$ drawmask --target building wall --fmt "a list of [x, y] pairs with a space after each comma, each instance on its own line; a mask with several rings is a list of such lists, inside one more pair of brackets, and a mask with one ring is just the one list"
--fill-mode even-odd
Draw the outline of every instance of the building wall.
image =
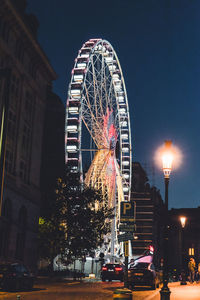
[[[175, 269], [179, 272], [184, 268], [187, 272], [188, 266], [187, 268], [190, 257], [195, 257], [196, 263], [200, 263], [200, 207], [197, 208], [191, 208], [171, 209], [169, 212], [169, 227], [170, 225], [169, 232], [169, 265], [171, 270]], [[186, 223], [184, 228], [181, 227], [180, 219], [181, 215], [186, 217]], [[194, 253], [193, 255], [189, 251], [189, 249], [193, 249]]]
[[132, 250], [133, 256], [141, 256], [149, 250], [150, 245], [153, 245], [155, 250], [154, 261], [158, 266], [160, 264], [161, 252], [162, 245], [161, 241], [162, 237], [162, 218], [163, 202], [159, 190], [155, 187], [151, 187], [148, 180], [146, 173], [140, 163], [134, 161], [133, 166], [133, 176], [132, 185], [131, 200], [135, 201], [136, 205], [136, 227], [135, 238], [132, 242]]
[[[0, 234], [1, 243], [0, 248], [0, 255], [1, 259], [16, 259], [21, 260], [33, 268], [35, 268], [37, 248], [37, 227], [41, 200], [40, 177], [41, 160], [43, 133], [45, 109], [47, 102], [47, 87], [51, 86], [52, 80], [56, 80], [56, 75], [39, 45], [36, 38], [38, 24], [37, 19], [33, 16], [27, 15], [25, 11], [26, 1], [22, 0], [2, 0], [0, 7], [0, 69], [4, 70], [8, 68], [12, 72], [9, 79], [9, 103], [7, 121], [6, 148], [5, 151], [5, 175]], [[0, 82], [0, 112], [2, 112], [5, 83], [5, 78], [1, 77]]]

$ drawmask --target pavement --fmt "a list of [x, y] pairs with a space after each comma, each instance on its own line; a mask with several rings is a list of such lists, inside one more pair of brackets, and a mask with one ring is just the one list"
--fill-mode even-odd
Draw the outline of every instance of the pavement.
[[[193, 283], [187, 282], [187, 285], [180, 285], [180, 282], [173, 282], [168, 284], [169, 288], [171, 292], [170, 296], [170, 300], [200, 300], [200, 282], [197, 282]], [[155, 291], [148, 291], [148, 289], [147, 289], [145, 294], [143, 293], [146, 291], [140, 288], [137, 289], [137, 288], [132, 291], [133, 296], [133, 300], [137, 298], [140, 299], [140, 298], [146, 300], [160, 300], [160, 291], [162, 286], [161, 285], [159, 289], [158, 287]], [[98, 279], [92, 279], [88, 277], [87, 277], [83, 279], [83, 281], [90, 282], [101, 282], [101, 280], [97, 278]], [[74, 284], [77, 282], [72, 280], [74, 279], [71, 279]], [[147, 295], [147, 293], [149, 294], [151, 295]]]
[[[100, 300], [113, 299], [113, 294], [115, 290], [123, 288], [123, 283], [117, 281], [109, 282], [103, 282], [98, 279], [88, 277], [81, 280], [74, 280], [73, 278], [53, 277], [38, 277], [35, 285], [33, 290], [28, 292], [8, 293], [0, 291], [0, 299], [11, 300], [16, 300], [18, 295], [20, 294], [20, 300], [89, 300]], [[180, 285], [180, 282], [174, 282], [168, 284], [171, 292], [170, 300], [200, 300], [200, 283], [187, 283], [187, 285]], [[155, 289], [157, 290], [152, 290], [147, 287], [136, 287], [132, 292], [133, 297], [131, 298], [134, 300], [160, 300], [160, 288]]]
[[[169, 283], [168, 285], [171, 292], [170, 296], [170, 300], [200, 300], [200, 283], [196, 283], [190, 284], [192, 283], [187, 282], [187, 285], [180, 285], [180, 282], [172, 282], [174, 283]], [[144, 298], [144, 300], [160, 300], [160, 288], [159, 288], [151, 294]], [[139, 294], [136, 289], [134, 292], [133, 290], [133, 300], [138, 297], [139, 297]]]
[[171, 294], [170, 300], [180, 300], [184, 299], [191, 300], [200, 300], [200, 283], [194, 283], [192, 284], [188, 282], [187, 285], [181, 285], [180, 287], [180, 282], [176, 283], [172, 283], [168, 286], [170, 286]]

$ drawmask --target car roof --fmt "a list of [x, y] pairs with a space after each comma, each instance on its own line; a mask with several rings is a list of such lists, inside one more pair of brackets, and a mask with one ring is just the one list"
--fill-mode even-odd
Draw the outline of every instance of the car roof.
[[116, 262], [114, 263], [105, 263], [108, 264], [122, 264], [120, 262]]

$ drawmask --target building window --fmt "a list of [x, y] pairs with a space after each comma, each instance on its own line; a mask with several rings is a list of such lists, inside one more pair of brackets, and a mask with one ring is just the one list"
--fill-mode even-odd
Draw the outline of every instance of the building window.
[[11, 174], [15, 173], [14, 172], [14, 155], [12, 151], [8, 149], [6, 149], [5, 164], [6, 171]]
[[23, 129], [22, 144], [22, 149], [24, 156], [28, 156], [30, 147], [31, 139], [31, 132], [30, 127], [26, 124], [25, 123]]
[[27, 165], [25, 161], [23, 160], [21, 160], [20, 163], [20, 170], [19, 175], [22, 180], [27, 183], [28, 181], [28, 174]]
[[34, 98], [32, 94], [27, 90], [25, 94], [24, 104], [23, 113], [23, 127], [22, 131], [21, 150], [21, 157], [19, 175], [22, 180], [26, 183], [29, 183], [29, 168], [31, 153], [32, 133], [32, 126], [34, 110]]
[[20, 94], [20, 81], [19, 77], [18, 77], [14, 74], [13, 73], [11, 80], [11, 89], [10, 102], [10, 106], [14, 108], [15, 109], [17, 108], [19, 100]]
[[10, 109], [8, 116], [8, 126], [7, 131], [8, 137], [12, 139], [13, 141], [15, 140], [16, 132], [16, 114], [14, 114]]
[[30, 93], [29, 91], [26, 91], [25, 102], [25, 108], [24, 106], [25, 114], [25, 119], [30, 125], [32, 122], [33, 115], [34, 109], [34, 98]]
[[188, 251], [189, 256], [194, 256], [194, 248], [189, 248]]

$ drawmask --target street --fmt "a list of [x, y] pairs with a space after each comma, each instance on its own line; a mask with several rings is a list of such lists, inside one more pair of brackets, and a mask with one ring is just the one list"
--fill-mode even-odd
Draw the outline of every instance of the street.
[[[5, 292], [0, 290], [0, 299], [14, 300], [18, 299], [23, 300], [42, 300], [46, 299], [51, 300], [79, 300], [83, 299], [90, 300], [94, 300], [113, 299], [113, 292], [117, 289], [123, 287], [123, 283], [115, 281], [116, 282], [107, 282], [103, 283], [100, 281], [95, 281], [97, 282], [87, 280], [82, 282], [76, 281], [68, 281], [54, 282], [48, 281], [50, 282], [37, 283], [32, 291], [14, 292]], [[186, 299], [195, 300], [200, 299], [200, 284], [189, 284], [189, 283], [185, 286], [181, 286], [179, 282], [171, 283], [169, 285], [171, 292], [170, 300], [181, 300]], [[151, 290], [147, 288], [137, 288], [132, 292], [134, 300], [160, 300], [160, 288], [155, 290]], [[17, 298], [18, 294], [21, 296]]]

